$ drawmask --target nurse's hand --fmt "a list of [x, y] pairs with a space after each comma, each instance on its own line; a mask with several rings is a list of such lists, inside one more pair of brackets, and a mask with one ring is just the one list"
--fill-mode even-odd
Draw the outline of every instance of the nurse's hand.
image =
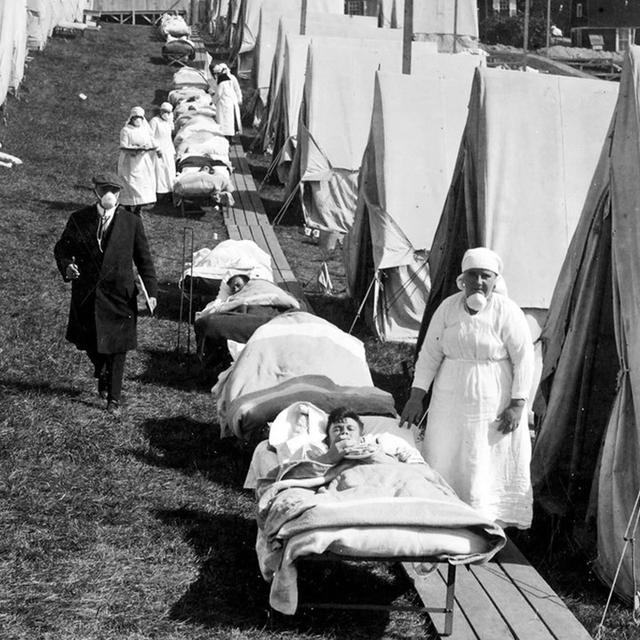
[[157, 306], [157, 298], [154, 297], [150, 297], [149, 299], [148, 306], [151, 314], [152, 316]]
[[402, 412], [399, 425], [401, 427], [405, 426], [409, 428], [413, 425], [418, 425], [424, 416], [424, 399], [426, 395], [426, 391], [418, 388], [412, 387], [410, 396]]
[[509, 405], [496, 419], [499, 421], [498, 430], [505, 434], [513, 432], [519, 425], [524, 407], [525, 401], [521, 399], [512, 399]]

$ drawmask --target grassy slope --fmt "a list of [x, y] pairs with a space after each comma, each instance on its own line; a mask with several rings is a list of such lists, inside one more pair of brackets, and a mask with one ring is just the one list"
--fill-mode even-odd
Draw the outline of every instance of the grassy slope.
[[[209, 215], [180, 219], [169, 210], [146, 215], [145, 222], [162, 284], [158, 318], [140, 318], [138, 351], [129, 355], [125, 383], [127, 410], [121, 423], [106, 419], [86, 359], [63, 339], [69, 293], [54, 267], [51, 250], [70, 212], [91, 200], [90, 177], [94, 171], [115, 166], [118, 133], [133, 103], [149, 108], [163, 100], [172, 72], [158, 60], [160, 45], [150, 28], [106, 26], [100, 33], [69, 41], [55, 39], [31, 61], [19, 100], [9, 99], [0, 136], [6, 150], [23, 158], [24, 168], [0, 171], [0, 282], [4, 303], [0, 308], [0, 480], [2, 531], [0, 625], [2, 639], [132, 639], [420, 637], [422, 630], [414, 617], [363, 614], [307, 614], [288, 621], [268, 615], [267, 592], [254, 559], [253, 499], [240, 489], [248, 457], [235, 443], [219, 440], [212, 400], [193, 356], [176, 350], [178, 299], [175, 285], [182, 261], [183, 227], [193, 228], [196, 248], [212, 245], [213, 232], [224, 235], [220, 222]], [[367, 337], [368, 350], [378, 382], [401, 397], [404, 388], [399, 363], [411, 350], [380, 347]], [[570, 581], [577, 613], [591, 626], [604, 595], [598, 588], [575, 588], [582, 574]], [[318, 251], [295, 252], [300, 231], [286, 227], [280, 231], [302, 281], [314, 275], [308, 257], [319, 263]], [[394, 594], [398, 581], [389, 573], [364, 578], [354, 572], [355, 588]], [[315, 301], [325, 314], [334, 313], [342, 324], [349, 321], [345, 303], [325, 298]], [[615, 638], [632, 637], [622, 616]], [[331, 580], [313, 572], [312, 580], [330, 586]], [[339, 279], [339, 263], [334, 257], [331, 268]]]

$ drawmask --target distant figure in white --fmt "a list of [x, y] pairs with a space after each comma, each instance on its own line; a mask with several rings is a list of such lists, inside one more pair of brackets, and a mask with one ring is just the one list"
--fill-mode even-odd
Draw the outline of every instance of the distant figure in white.
[[118, 174], [126, 184], [120, 195], [120, 202], [128, 210], [139, 215], [142, 206], [146, 204], [152, 204], [156, 202], [156, 189], [155, 160], [157, 152], [149, 124], [145, 118], [145, 112], [142, 107], [136, 106], [131, 109], [130, 115], [120, 134], [120, 152], [118, 162]]
[[222, 73], [226, 75], [229, 79], [231, 83], [233, 89], [236, 95], [238, 103], [241, 107], [243, 101], [243, 97], [239, 82], [236, 76], [232, 74], [227, 64], [225, 63], [219, 63], [213, 67], [212, 74], [218, 73]]
[[233, 87], [230, 77], [227, 74], [228, 67], [219, 65], [213, 67], [213, 74], [217, 84], [214, 102], [216, 109], [216, 120], [221, 128], [221, 133], [229, 139], [233, 137], [237, 132], [241, 132], [241, 125], [239, 104], [237, 94]]
[[160, 105], [159, 114], [151, 118], [150, 125], [154, 143], [158, 151], [155, 161], [156, 193], [159, 199], [168, 197], [172, 193], [176, 176], [175, 149], [172, 139], [172, 134], [174, 129], [173, 108], [169, 102], [164, 102]]

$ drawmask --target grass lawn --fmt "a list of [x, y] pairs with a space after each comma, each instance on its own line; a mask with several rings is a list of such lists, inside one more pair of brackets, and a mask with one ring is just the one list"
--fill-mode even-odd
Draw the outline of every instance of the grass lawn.
[[[193, 230], [196, 250], [226, 236], [222, 222], [211, 213], [180, 218], [169, 206], [145, 213], [144, 218], [161, 284], [157, 317], [139, 319], [139, 349], [128, 356], [125, 380], [125, 412], [122, 421], [109, 420], [97, 395], [88, 360], [64, 339], [69, 292], [55, 268], [52, 249], [71, 211], [93, 200], [89, 178], [97, 171], [115, 168], [119, 131], [134, 104], [152, 111], [166, 96], [173, 72], [160, 59], [161, 42], [150, 27], [105, 25], [101, 31], [73, 39], [52, 38], [44, 52], [34, 53], [18, 97], [7, 100], [0, 137], [5, 150], [22, 158], [25, 166], [12, 170], [0, 169], [0, 280], [4, 303], [0, 307], [0, 482], [2, 533], [0, 564], [0, 639], [5, 640], [129, 639], [134, 640], [394, 638], [426, 637], [420, 618], [404, 614], [306, 613], [289, 620], [269, 614], [268, 590], [259, 573], [254, 551], [253, 497], [241, 489], [249, 454], [236, 441], [220, 440], [209, 384], [192, 353], [186, 353], [186, 331], [178, 351], [178, 280], [183, 259], [183, 229]], [[565, 550], [549, 558], [544, 546], [522, 543], [584, 624], [593, 631], [607, 593], [591, 578], [582, 556]], [[393, 392], [401, 407], [408, 386], [401, 364], [411, 357], [411, 348], [377, 344], [362, 325], [358, 326], [378, 385]], [[286, 253], [301, 282], [312, 283], [321, 252], [293, 225], [278, 229]], [[346, 575], [342, 588], [394, 597], [405, 587], [393, 570], [364, 574], [354, 570]], [[354, 314], [344, 297], [314, 296], [312, 302], [317, 311], [345, 328]], [[638, 638], [627, 611], [615, 604], [606, 638]], [[307, 588], [330, 591], [335, 578], [315, 568], [307, 579]], [[329, 263], [338, 289], [345, 284], [337, 254]]]

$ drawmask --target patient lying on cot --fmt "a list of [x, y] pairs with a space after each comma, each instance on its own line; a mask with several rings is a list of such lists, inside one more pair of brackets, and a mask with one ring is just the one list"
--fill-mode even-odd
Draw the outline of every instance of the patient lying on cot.
[[327, 420], [326, 435], [326, 442], [327, 450], [323, 453], [312, 452], [309, 457], [319, 462], [334, 465], [345, 459], [362, 461], [388, 463], [394, 460], [405, 463], [418, 463], [426, 464], [419, 452], [401, 439], [390, 434], [384, 434], [377, 436], [370, 434], [363, 436], [364, 424], [358, 414], [346, 407], [338, 407], [330, 413]]
[[258, 278], [251, 278], [245, 273], [235, 273], [231, 272], [223, 282], [218, 297], [201, 311], [196, 313], [195, 328], [200, 357], [206, 364], [215, 362], [220, 366], [229, 366], [229, 355], [227, 341], [243, 344], [250, 338], [254, 331], [274, 317], [288, 310], [300, 310], [300, 304], [298, 300], [272, 282]]
[[293, 614], [297, 609], [296, 558], [310, 554], [332, 553], [352, 557], [406, 557], [463, 563], [486, 561], [504, 545], [504, 534], [500, 528], [457, 498], [452, 489], [421, 457], [417, 450], [400, 437], [382, 433], [373, 436], [363, 435], [363, 422], [357, 414], [344, 407], [335, 408], [323, 421], [318, 421], [315, 406], [307, 405], [309, 412], [288, 410], [288, 426], [278, 425], [280, 414], [271, 426], [269, 440], [277, 454], [261, 443], [256, 449], [245, 487], [254, 485], [258, 499], [256, 552], [263, 577], [271, 583], [270, 605], [284, 614]]

